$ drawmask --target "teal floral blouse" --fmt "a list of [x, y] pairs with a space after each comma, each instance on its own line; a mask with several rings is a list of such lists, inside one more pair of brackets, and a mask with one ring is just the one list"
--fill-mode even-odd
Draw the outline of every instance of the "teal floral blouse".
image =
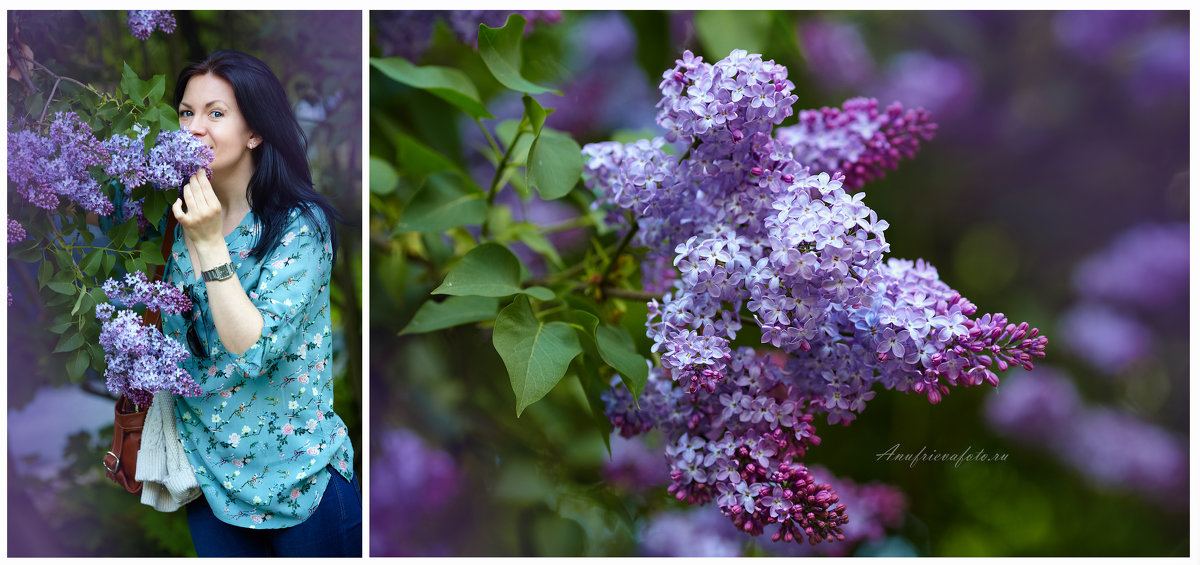
[[176, 397], [176, 424], [197, 480], [214, 514], [225, 523], [248, 528], [285, 528], [304, 522], [317, 508], [330, 477], [328, 464], [350, 481], [353, 477], [353, 449], [344, 423], [333, 410], [332, 347], [329, 287], [333, 256], [329, 237], [296, 209], [291, 212], [288, 225], [278, 247], [261, 262], [249, 256], [261, 227], [252, 211], [226, 240], [240, 283], [265, 320], [261, 338], [242, 355], [234, 355], [223, 347], [214, 325], [203, 281], [196, 280], [190, 257], [179, 227], [165, 276], [173, 285], [192, 286], [191, 294], [197, 305], [190, 314], [165, 316], [163, 332], [187, 345], [189, 324], [196, 324], [196, 337], [211, 353], [206, 359], [192, 355], [183, 365], [204, 392], [200, 397]]

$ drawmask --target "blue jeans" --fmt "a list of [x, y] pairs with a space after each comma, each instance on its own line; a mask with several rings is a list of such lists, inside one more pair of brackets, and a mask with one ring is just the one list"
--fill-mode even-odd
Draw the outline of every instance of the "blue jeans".
[[198, 557], [361, 557], [362, 510], [361, 493], [356, 476], [352, 483], [331, 467], [327, 467], [330, 478], [317, 509], [306, 521], [292, 527], [275, 529], [251, 529], [227, 524], [215, 516], [206, 500], [202, 497], [186, 505], [187, 520]]

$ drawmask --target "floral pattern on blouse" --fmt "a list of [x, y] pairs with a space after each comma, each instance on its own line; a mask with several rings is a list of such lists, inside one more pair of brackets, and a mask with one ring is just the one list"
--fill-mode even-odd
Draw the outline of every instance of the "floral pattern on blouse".
[[317, 508], [330, 477], [328, 464], [349, 480], [353, 479], [353, 449], [344, 423], [333, 410], [332, 341], [329, 288], [333, 255], [329, 236], [295, 208], [277, 248], [261, 262], [248, 255], [262, 227], [252, 211], [226, 240], [240, 283], [264, 319], [261, 338], [242, 355], [234, 355], [221, 344], [209, 307], [204, 282], [195, 278], [189, 253], [178, 227], [165, 279], [176, 285], [190, 285], [197, 305], [191, 313], [163, 317], [164, 333], [187, 345], [188, 324], [196, 324], [196, 335], [211, 353], [206, 359], [192, 355], [183, 365], [204, 392], [199, 397], [176, 397], [176, 422], [185, 452], [214, 515], [226, 523], [247, 528], [284, 528], [304, 522]]

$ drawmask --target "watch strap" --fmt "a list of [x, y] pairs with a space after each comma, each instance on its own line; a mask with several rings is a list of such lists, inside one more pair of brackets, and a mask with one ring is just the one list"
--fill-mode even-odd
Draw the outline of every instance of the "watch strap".
[[219, 281], [227, 279], [233, 276], [236, 272], [231, 261], [211, 269], [202, 271], [202, 277], [205, 282]]

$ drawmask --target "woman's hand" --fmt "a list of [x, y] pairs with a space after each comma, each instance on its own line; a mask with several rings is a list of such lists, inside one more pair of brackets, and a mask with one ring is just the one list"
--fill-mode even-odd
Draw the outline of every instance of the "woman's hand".
[[223, 231], [224, 216], [222, 206], [206, 176], [202, 171], [198, 171], [182, 189], [182, 198], [177, 198], [172, 207], [173, 212], [188, 239], [199, 247], [209, 247], [224, 240]]

